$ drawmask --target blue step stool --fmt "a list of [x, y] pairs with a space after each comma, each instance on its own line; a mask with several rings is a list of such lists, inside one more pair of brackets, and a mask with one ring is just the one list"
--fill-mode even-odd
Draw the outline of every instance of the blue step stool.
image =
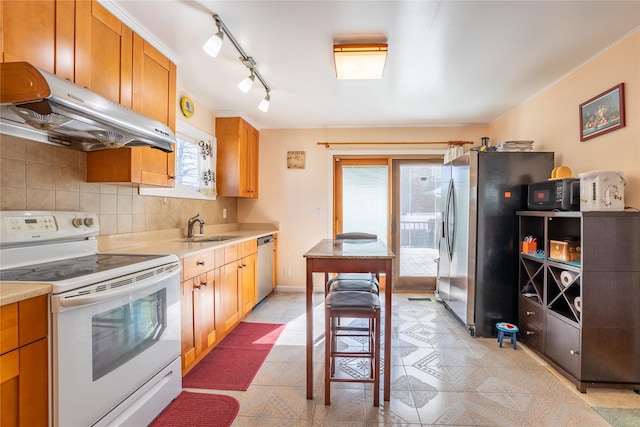
[[503, 339], [510, 337], [513, 348], [516, 349], [516, 335], [519, 330], [518, 326], [505, 322], [499, 322], [495, 324], [498, 331], [498, 335], [497, 340], [499, 343], [499, 347], [502, 348]]

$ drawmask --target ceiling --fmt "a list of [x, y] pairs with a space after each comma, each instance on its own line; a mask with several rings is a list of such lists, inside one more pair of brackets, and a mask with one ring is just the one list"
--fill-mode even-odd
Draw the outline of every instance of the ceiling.
[[[212, 110], [216, 116], [242, 116], [259, 129], [366, 127], [414, 127], [489, 123], [538, 93], [640, 26], [640, 1], [267, 1], [220, 1], [100, 0], [106, 7], [172, 59], [178, 66], [178, 87], [194, 99], [196, 115], [200, 105]], [[331, 49], [335, 42], [388, 42], [389, 48], [383, 79], [379, 80], [336, 80]], [[215, 58], [206, 55], [200, 46], [217, 30], [211, 13], [217, 13], [248, 56], [256, 60], [256, 67], [271, 89], [271, 105], [267, 114], [256, 108], [266, 93], [258, 81], [246, 95], [236, 85], [250, 73], [238, 59], [238, 54], [226, 36], [219, 56]], [[587, 97], [609, 88], [595, 87], [584, 92]]]

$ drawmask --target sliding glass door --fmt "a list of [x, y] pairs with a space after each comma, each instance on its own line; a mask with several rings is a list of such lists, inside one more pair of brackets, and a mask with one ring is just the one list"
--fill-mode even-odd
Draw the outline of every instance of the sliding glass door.
[[394, 288], [400, 290], [434, 290], [437, 273], [437, 265], [434, 260], [438, 254], [438, 226], [441, 214], [440, 175], [441, 157], [415, 159], [377, 158], [348, 158], [335, 156], [334, 161], [334, 188], [333, 233], [354, 232], [365, 232], [375, 234], [396, 253], [396, 279]]

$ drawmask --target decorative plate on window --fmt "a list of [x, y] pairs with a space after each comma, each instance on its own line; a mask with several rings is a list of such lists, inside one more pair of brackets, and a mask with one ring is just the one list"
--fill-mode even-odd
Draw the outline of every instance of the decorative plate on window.
[[184, 96], [183, 96], [180, 103], [182, 112], [185, 117], [190, 118], [193, 116], [195, 110], [195, 106], [193, 102], [190, 97]]

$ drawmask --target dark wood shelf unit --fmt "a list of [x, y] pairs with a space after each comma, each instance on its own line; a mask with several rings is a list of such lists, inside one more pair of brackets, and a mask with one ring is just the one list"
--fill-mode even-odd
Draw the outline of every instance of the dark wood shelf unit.
[[[591, 387], [640, 389], [640, 261], [640, 212], [567, 212], [519, 211], [517, 215], [519, 219], [519, 236], [521, 241], [528, 236], [534, 236], [542, 253], [535, 255], [521, 253], [519, 257], [519, 339], [576, 385], [582, 393]], [[550, 258], [550, 240], [568, 240], [580, 242], [580, 261], [570, 262]], [[565, 276], [572, 278], [562, 281], [563, 271]]]

